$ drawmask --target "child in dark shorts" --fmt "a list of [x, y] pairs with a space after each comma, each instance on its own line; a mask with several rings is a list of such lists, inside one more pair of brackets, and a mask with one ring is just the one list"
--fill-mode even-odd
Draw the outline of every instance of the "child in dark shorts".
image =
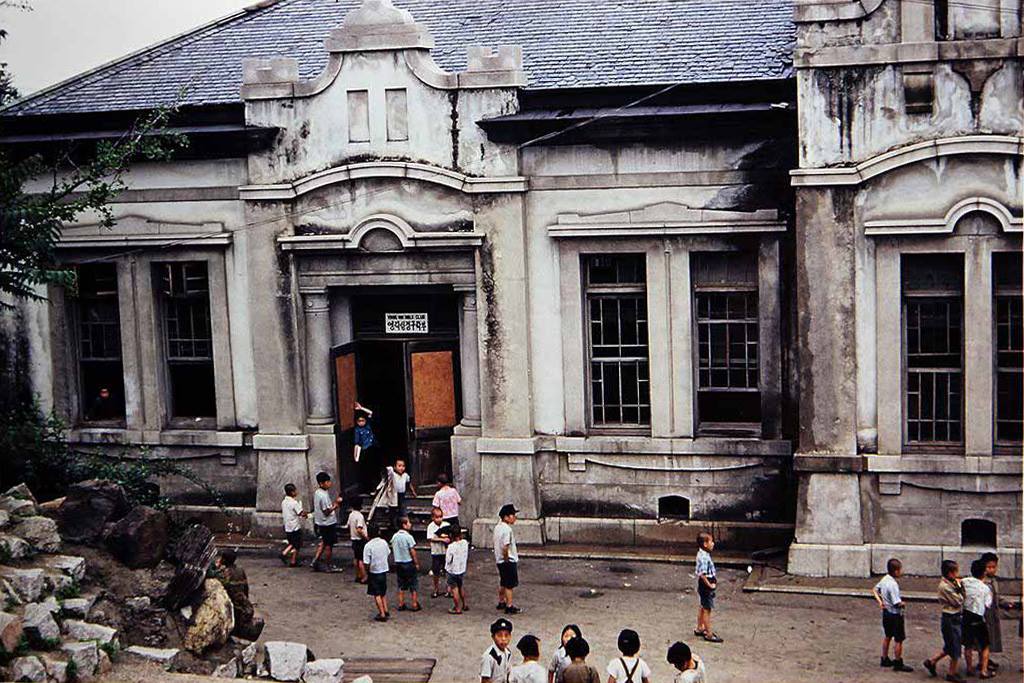
[[[902, 575], [902, 563], [896, 558], [890, 558], [887, 563], [887, 574], [873, 587], [873, 594], [882, 612], [883, 639], [880, 666], [890, 667], [899, 672], [912, 672], [912, 668], [905, 665], [903, 658], [903, 644], [906, 638], [904, 611], [904, 605], [897, 580]], [[895, 643], [893, 650], [894, 658], [890, 659], [888, 655], [891, 641]]]
[[[394, 558], [398, 587], [398, 611], [420, 611], [421, 607], [418, 598], [418, 577], [419, 565], [415, 550], [415, 541], [411, 533], [412, 525], [409, 517], [401, 517], [399, 521], [400, 529], [392, 536], [391, 545]], [[410, 593], [411, 607], [407, 607], [405, 603], [406, 592]]]
[[461, 529], [457, 528], [451, 531], [451, 542], [446, 551], [445, 562], [446, 580], [453, 602], [453, 607], [448, 611], [452, 614], [460, 614], [468, 609], [464, 585], [464, 579], [468, 566], [468, 557], [469, 549], [468, 542], [463, 539], [463, 533]]
[[[443, 511], [438, 507], [433, 507], [431, 513], [431, 521], [427, 527], [427, 539], [430, 545], [431, 561], [431, 573], [433, 585], [432, 599], [441, 597], [440, 588], [441, 578], [444, 572], [446, 547], [450, 540], [451, 527], [443, 519]], [[447, 590], [445, 596], [451, 594]]]
[[949, 657], [949, 664], [946, 680], [955, 683], [961, 683], [964, 679], [959, 676], [959, 661], [962, 651], [962, 612], [965, 595], [959, 576], [959, 568], [957, 562], [950, 560], [943, 560], [941, 564], [942, 577], [938, 587], [938, 595], [941, 608], [941, 617], [940, 628], [943, 641], [943, 649], [931, 658], [924, 660], [923, 665], [932, 677], [937, 676], [937, 663], [944, 658]]
[[963, 579], [962, 583], [965, 595], [963, 614], [963, 643], [968, 674], [974, 674], [972, 656], [974, 652], [978, 652], [978, 667], [976, 672], [980, 679], [988, 679], [994, 676], [989, 667], [990, 644], [991, 640], [988, 626], [985, 620], [985, 612], [992, 604], [992, 594], [988, 585], [984, 583], [986, 563], [981, 559], [975, 559], [971, 566], [971, 576]]
[[694, 631], [694, 635], [702, 636], [707, 642], [718, 643], [723, 642], [721, 637], [714, 633], [711, 624], [712, 612], [714, 608], [717, 583], [716, 569], [710, 554], [715, 545], [712, 535], [707, 532], [700, 532], [697, 536], [698, 550], [695, 562], [695, 571], [699, 600], [696, 627]]
[[369, 570], [367, 585], [367, 594], [373, 597], [378, 613], [373, 619], [382, 622], [388, 620], [390, 616], [387, 603], [387, 578], [389, 567], [388, 559], [390, 552], [389, 544], [382, 538], [380, 527], [371, 526], [369, 533], [370, 539], [363, 550], [363, 560]]
[[367, 576], [366, 567], [363, 561], [363, 552], [368, 539], [365, 518], [361, 511], [361, 499], [358, 495], [350, 499], [350, 513], [346, 523], [353, 552], [353, 562], [355, 570], [355, 582], [363, 584], [367, 583]]

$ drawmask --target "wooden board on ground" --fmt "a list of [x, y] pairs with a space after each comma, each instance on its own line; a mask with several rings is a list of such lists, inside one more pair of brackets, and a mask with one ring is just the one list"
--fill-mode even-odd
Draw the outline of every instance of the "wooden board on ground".
[[375, 683], [428, 683], [437, 660], [426, 658], [385, 658], [363, 657], [349, 658], [345, 657], [344, 680], [347, 683], [361, 676], [369, 675]]

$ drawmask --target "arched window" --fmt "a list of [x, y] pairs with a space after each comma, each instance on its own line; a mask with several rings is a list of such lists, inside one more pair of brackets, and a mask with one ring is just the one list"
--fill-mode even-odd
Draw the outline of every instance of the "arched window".
[[961, 546], [975, 546], [996, 548], [997, 544], [997, 527], [995, 522], [983, 519], [967, 519], [962, 522], [961, 529]]

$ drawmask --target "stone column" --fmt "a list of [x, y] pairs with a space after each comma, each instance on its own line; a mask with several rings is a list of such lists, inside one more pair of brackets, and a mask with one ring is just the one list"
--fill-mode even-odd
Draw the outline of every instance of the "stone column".
[[476, 291], [472, 290], [462, 290], [462, 298], [460, 328], [460, 349], [461, 381], [463, 416], [460, 427], [479, 429], [481, 422], [478, 317]]
[[307, 425], [324, 425], [333, 423], [333, 408], [331, 398], [331, 382], [329, 372], [329, 363], [331, 344], [331, 331], [329, 301], [326, 291], [303, 294], [303, 306], [305, 317], [306, 345], [306, 365]]

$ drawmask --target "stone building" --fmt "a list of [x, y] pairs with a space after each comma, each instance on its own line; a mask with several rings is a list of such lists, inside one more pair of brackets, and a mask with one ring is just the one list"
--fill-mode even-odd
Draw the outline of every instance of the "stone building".
[[[34, 393], [68, 422], [76, 445], [99, 450], [148, 449], [160, 457], [183, 459], [226, 492], [256, 529], [277, 529], [282, 484], [294, 480], [308, 497], [312, 474], [327, 468], [351, 488], [360, 476], [351, 458], [354, 401], [370, 406], [385, 457], [406, 456], [417, 485], [451, 472], [479, 544], [504, 501], [521, 507], [520, 542], [690, 543], [695, 529], [711, 525], [726, 544], [765, 548], [790, 542], [792, 567], [806, 573], [864, 573], [875, 557], [916, 539], [960, 548], [961, 525], [975, 534], [995, 520], [999, 547], [1019, 560], [1020, 477], [1019, 373], [1021, 188], [1020, 7], [1003, 2], [997, 34], [982, 39], [976, 15], [949, 9], [945, 43], [907, 32], [926, 30], [920, 2], [747, 2], [651, 0], [633, 3], [388, 0], [280, 0], [259, 5], [32, 96], [3, 111], [1, 144], [16, 153], [111, 136], [151, 107], [181, 104], [173, 126], [192, 142], [173, 162], [136, 165], [110, 230], [85, 221], [65, 229], [60, 254], [79, 274], [78, 293], [50, 290], [48, 304], [26, 303], [6, 323], [9, 363], [25, 363]], [[935, 448], [904, 437], [904, 376], [927, 381], [913, 350], [899, 353], [908, 300], [932, 335], [938, 308], [963, 310], [957, 329], [971, 334], [984, 319], [988, 335], [960, 346], [960, 450], [951, 435]], [[916, 414], [917, 429], [953, 426], [956, 419]], [[936, 272], [962, 288], [943, 300], [932, 287]], [[939, 504], [948, 512], [930, 522], [920, 513]], [[982, 430], [994, 401], [1003, 417]], [[182, 502], [203, 503], [184, 487], [175, 493]]]
[[977, 554], [963, 546], [1000, 547], [1019, 576], [1021, 532], [1022, 318], [1021, 300], [1022, 164], [1024, 112], [1020, 2], [964, 2], [877, 1], [860, 3], [809, 2], [796, 4], [797, 46], [795, 54], [800, 112], [800, 162], [795, 172], [800, 432], [793, 463], [799, 482], [796, 541], [790, 550], [790, 568], [801, 573], [859, 575], [883, 571], [887, 558], [898, 554], [909, 573], [933, 573], [942, 557], [963, 560]]

